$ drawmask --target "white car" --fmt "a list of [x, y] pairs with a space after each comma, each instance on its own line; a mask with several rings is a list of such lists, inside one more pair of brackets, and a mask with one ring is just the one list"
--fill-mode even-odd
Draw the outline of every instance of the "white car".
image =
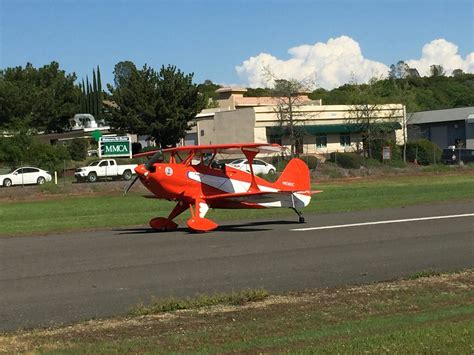
[[[276, 167], [271, 164], [267, 163], [264, 161], [258, 159], [254, 159], [253, 162], [253, 168], [254, 174], [272, 174], [276, 172]], [[250, 172], [250, 166], [247, 159], [240, 159], [230, 162], [232, 163], [226, 164], [237, 169], [245, 171]]]
[[37, 184], [41, 185], [52, 180], [51, 176], [48, 172], [38, 168], [32, 167], [23, 167], [15, 170], [8, 174], [0, 175], [0, 186], [9, 187], [15, 185]]

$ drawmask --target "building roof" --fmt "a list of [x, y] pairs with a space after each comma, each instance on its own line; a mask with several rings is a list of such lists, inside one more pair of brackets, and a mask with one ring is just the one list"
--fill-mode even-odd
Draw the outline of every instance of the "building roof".
[[[235, 97], [235, 106], [238, 107], [249, 106], [247, 107], [262, 106], [275, 106], [281, 103], [281, 98], [271, 97]], [[313, 100], [309, 99], [307, 95], [299, 95], [294, 105], [313, 104], [320, 105], [322, 101], [318, 100]]]
[[246, 88], [236, 87], [223, 87], [216, 90], [216, 93], [229, 93], [227, 92], [234, 93], [242, 93], [247, 92], [247, 90]]
[[407, 114], [408, 124], [414, 124], [433, 123], [451, 121], [466, 120], [470, 114], [474, 114], [474, 106], [472, 107], [468, 107], [448, 109], [438, 110], [426, 111], [411, 113]]

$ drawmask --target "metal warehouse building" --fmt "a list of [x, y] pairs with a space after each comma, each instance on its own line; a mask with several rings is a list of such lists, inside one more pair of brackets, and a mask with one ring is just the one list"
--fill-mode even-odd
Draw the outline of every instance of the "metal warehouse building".
[[447, 148], [451, 146], [458, 148], [465, 148], [474, 149], [474, 107], [459, 108], [419, 112], [407, 114], [407, 123], [409, 140], [424, 138], [428, 139], [442, 148]]

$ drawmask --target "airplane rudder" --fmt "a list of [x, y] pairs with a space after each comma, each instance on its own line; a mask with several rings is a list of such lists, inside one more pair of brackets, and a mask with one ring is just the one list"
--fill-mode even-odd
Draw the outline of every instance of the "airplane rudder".
[[310, 176], [309, 169], [306, 163], [302, 160], [298, 158], [292, 158], [285, 168], [276, 183], [280, 189], [289, 190], [310, 190]]

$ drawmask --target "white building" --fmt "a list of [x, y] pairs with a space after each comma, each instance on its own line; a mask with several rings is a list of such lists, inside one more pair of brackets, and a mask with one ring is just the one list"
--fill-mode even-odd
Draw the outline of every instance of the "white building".
[[[286, 146], [290, 145], [288, 134], [281, 127], [277, 112], [278, 100], [271, 97], [243, 97], [247, 89], [233, 88], [222, 88], [216, 91], [219, 93], [218, 108], [204, 110], [196, 116], [196, 125], [190, 130], [183, 143], [187, 145], [194, 145], [236, 143], [278, 143]], [[361, 133], [356, 124], [351, 123], [354, 117], [361, 117], [358, 107], [345, 105], [323, 105], [321, 100], [310, 100], [306, 94], [300, 94], [298, 104], [294, 109], [294, 116], [297, 125], [304, 133], [303, 140], [296, 146], [298, 153], [306, 154], [325, 154], [337, 151], [353, 151], [361, 142]], [[369, 119], [375, 122], [385, 122], [393, 128], [394, 136], [399, 144], [403, 144], [406, 134], [405, 106], [399, 104], [375, 105]]]

